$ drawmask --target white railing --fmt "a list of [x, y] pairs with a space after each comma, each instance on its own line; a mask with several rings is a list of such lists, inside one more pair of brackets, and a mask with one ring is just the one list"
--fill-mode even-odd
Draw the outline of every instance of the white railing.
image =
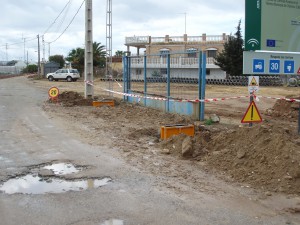
[[[198, 67], [199, 61], [198, 62], [199, 59], [198, 58], [178, 57], [174, 57], [170, 58], [170, 66], [174, 68], [175, 67], [182, 68], [186, 67], [187, 68], [192, 66], [193, 67]], [[163, 57], [147, 57], [147, 66], [152, 67], [158, 67], [162, 65], [166, 65], [167, 63], [167, 58]], [[144, 57], [133, 57], [135, 58], [131, 58], [131, 65], [132, 67], [143, 68], [144, 66]], [[206, 63], [207, 65], [211, 64], [210, 65], [214, 64], [214, 58], [210, 57], [207, 57], [206, 59]]]
[[144, 36], [140, 36], [126, 37], [125, 40], [125, 45], [136, 44], [141, 44], [160, 43], [168, 43], [172, 42], [173, 43], [192, 42], [223, 42], [227, 40], [228, 36], [224, 34], [220, 35], [207, 35], [205, 34], [201, 36], [190, 36], [184, 35], [186, 36], [171, 36], [167, 35], [164, 37], [158, 37]]

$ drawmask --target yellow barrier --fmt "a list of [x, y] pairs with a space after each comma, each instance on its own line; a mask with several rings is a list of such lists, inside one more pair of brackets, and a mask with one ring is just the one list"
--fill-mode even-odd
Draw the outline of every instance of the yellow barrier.
[[92, 104], [94, 107], [100, 107], [105, 105], [109, 106], [114, 107], [114, 101], [93, 101]]
[[174, 125], [169, 125], [161, 126], [161, 130], [160, 137], [162, 139], [166, 139], [174, 135], [178, 135], [182, 133], [183, 133], [189, 136], [194, 136], [194, 125], [188, 125], [176, 124]]

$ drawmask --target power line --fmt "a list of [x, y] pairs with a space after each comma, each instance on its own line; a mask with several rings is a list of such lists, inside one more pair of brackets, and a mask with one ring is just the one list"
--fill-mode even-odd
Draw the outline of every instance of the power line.
[[44, 36], [48, 31], [56, 22], [56, 21], [60, 16], [67, 6], [70, 4], [71, 0], [69, 0], [62, 10], [51, 25], [49, 26], [43, 34]]
[[[0, 47], [6, 47], [14, 45], [17, 45], [24, 44], [24, 41], [20, 42], [18, 42], [9, 44], [1, 45]], [[25, 41], [27, 42], [32, 41], [37, 39], [37, 37], [33, 38]]]
[[70, 22], [61, 34], [54, 40], [49, 43], [52, 43], [56, 41], [62, 36], [72, 23], [79, 12], [79, 10], [80, 10], [82, 6], [85, 1], [86, 0], [83, 0], [83, 1], [77, 11], [73, 17]]

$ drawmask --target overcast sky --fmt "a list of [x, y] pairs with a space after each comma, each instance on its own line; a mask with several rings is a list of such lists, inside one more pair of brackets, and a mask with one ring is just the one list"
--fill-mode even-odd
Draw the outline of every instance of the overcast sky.
[[[112, 0], [112, 42], [113, 54], [118, 50], [125, 51], [125, 37], [136, 36], [145, 36], [162, 37], [166, 35], [175, 36], [182, 36], [185, 32], [185, 28], [188, 36], [201, 36], [203, 32], [209, 35], [217, 35], [235, 33], [239, 20], [242, 19], [242, 32], [244, 32], [244, 10], [245, 12], [244, 0]], [[84, 24], [85, 3], [81, 0], [1, 0], [0, 26], [1, 30], [0, 35], [0, 61], [11, 60], [23, 60], [27, 58], [27, 51], [29, 60], [37, 60], [37, 51], [38, 47], [37, 35], [44, 36], [45, 46], [44, 57], [48, 60], [49, 48], [50, 41], [50, 55], [57, 54], [67, 56], [71, 49], [79, 47], [84, 48], [85, 37], [84, 33], [85, 29]], [[93, 41], [99, 42], [104, 46], [106, 43], [106, 0], [93, 0]], [[41, 58], [43, 58], [43, 46], [41, 37]], [[70, 22], [75, 15], [74, 21], [70, 24]], [[24, 37], [25, 39], [25, 49], [24, 46]]]

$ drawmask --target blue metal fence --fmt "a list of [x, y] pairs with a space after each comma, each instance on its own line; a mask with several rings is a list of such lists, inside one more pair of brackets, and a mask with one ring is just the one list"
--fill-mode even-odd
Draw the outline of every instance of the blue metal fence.
[[[162, 55], [154, 55], [132, 56], [130, 54], [123, 56], [123, 77], [124, 87], [123, 91], [128, 95], [124, 95], [124, 100], [131, 102], [135, 102], [146, 106], [160, 109], [167, 112], [177, 113], [191, 116], [202, 121], [204, 118], [205, 103], [204, 102], [205, 97], [206, 75], [206, 54], [200, 51], [201, 52], [197, 52], [197, 58], [186, 58], [187, 52], [177, 53], [166, 53]], [[183, 83], [178, 81], [186, 80], [190, 81], [192, 76], [193, 82]], [[185, 63], [189, 61], [193, 61], [193, 65]], [[196, 67], [194, 62], [198, 62]]]

